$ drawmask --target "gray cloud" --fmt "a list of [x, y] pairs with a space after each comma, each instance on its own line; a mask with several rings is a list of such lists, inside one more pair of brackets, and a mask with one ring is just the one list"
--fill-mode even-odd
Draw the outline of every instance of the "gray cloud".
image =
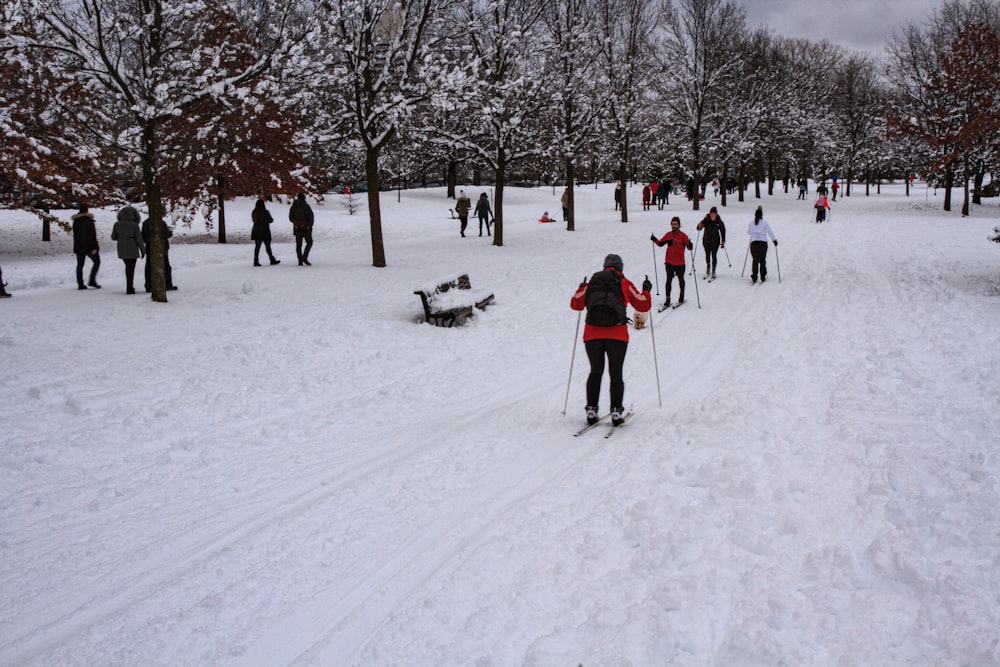
[[747, 8], [749, 27], [756, 28], [763, 25], [779, 35], [816, 41], [824, 39], [851, 49], [879, 55], [893, 33], [908, 23], [921, 25], [929, 18], [933, 10], [942, 3], [938, 0], [737, 0], [737, 4]]

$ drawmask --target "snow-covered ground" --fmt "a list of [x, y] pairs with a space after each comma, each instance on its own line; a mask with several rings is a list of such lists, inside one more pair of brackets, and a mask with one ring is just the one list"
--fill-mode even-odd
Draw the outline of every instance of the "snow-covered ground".
[[[558, 213], [558, 190], [508, 189], [504, 248], [476, 235], [461, 239], [441, 188], [382, 194], [388, 268], [372, 268], [367, 217], [332, 197], [317, 212], [313, 267], [297, 267], [285, 205], [271, 204], [279, 266], [252, 267], [248, 200], [230, 205], [225, 246], [200, 228], [177, 231], [170, 253], [177, 286], [167, 305], [125, 294], [123, 267], [109, 239], [113, 210], [96, 212], [102, 247], [101, 290], [76, 291], [70, 236], [60, 231], [42, 244], [37, 220], [0, 210], [0, 266], [14, 296], [0, 304], [0, 664], [7, 665], [843, 665], [996, 665], [1000, 655], [1000, 248], [986, 240], [1000, 213], [995, 199], [966, 219], [940, 211], [940, 195], [894, 186], [835, 202], [830, 223], [812, 224], [811, 202], [783, 192], [760, 200], [780, 242], [764, 286], [741, 277], [754, 198], [721, 209], [730, 239], [715, 283], [688, 284], [688, 306], [651, 317], [654, 326], [633, 333], [626, 366], [626, 399], [638, 416], [612, 438], [570, 435], [582, 422], [587, 359], [578, 344], [566, 417], [562, 416], [577, 320], [569, 297], [610, 251], [623, 255], [626, 275], [638, 283], [655, 268], [663, 297], [662, 251], [648, 241], [677, 213], [690, 235], [714, 198], [698, 214], [679, 196], [663, 211], [641, 212], [635, 187], [629, 225], [617, 221], [610, 184], [578, 188], [577, 232], [535, 221], [544, 210]], [[497, 302], [464, 327], [444, 330], [423, 323], [416, 287], [467, 271], [474, 287], [494, 290]]]

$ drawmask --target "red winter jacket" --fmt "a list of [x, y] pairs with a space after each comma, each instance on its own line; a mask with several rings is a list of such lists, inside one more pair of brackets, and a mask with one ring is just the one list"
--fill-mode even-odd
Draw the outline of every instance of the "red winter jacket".
[[[606, 339], [629, 342], [628, 324], [612, 326], [600, 326], [585, 324], [583, 341]], [[622, 276], [621, 282], [623, 293], [623, 299], [626, 305], [632, 305], [634, 309], [640, 312], [649, 312], [652, 303], [650, 294], [648, 290], [640, 292], [629, 280]], [[589, 284], [579, 287], [571, 299], [571, 309], [582, 312], [586, 307], [586, 294]]]
[[679, 230], [675, 232], [673, 231], [667, 233], [655, 243], [662, 248], [669, 241], [673, 241], [672, 245], [667, 248], [665, 255], [665, 263], [674, 266], [683, 266], [686, 264], [685, 257], [685, 250], [693, 248], [693, 245], [687, 235], [682, 231]]

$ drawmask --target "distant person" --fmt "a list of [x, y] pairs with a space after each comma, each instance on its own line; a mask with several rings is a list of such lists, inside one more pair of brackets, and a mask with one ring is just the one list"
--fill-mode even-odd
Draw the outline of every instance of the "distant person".
[[840, 188], [839, 182], [836, 180], [834, 180], [831, 185], [832, 201], [836, 201], [838, 192]]
[[763, 218], [762, 206], [758, 206], [755, 212], [753, 221], [749, 223], [748, 232], [750, 239], [750, 252], [753, 259], [751, 278], [751, 283], [756, 283], [759, 276], [762, 283], [766, 281], [767, 269], [766, 265], [767, 245], [768, 236], [776, 247], [778, 242], [770, 226]]
[[827, 217], [827, 212], [830, 208], [830, 203], [827, 197], [823, 194], [819, 194], [813, 208], [816, 208], [816, 222], [821, 223], [825, 221]]
[[139, 223], [139, 213], [131, 206], [125, 206], [117, 213], [117, 220], [113, 228], [111, 238], [117, 242], [117, 254], [124, 263], [126, 276], [127, 294], [135, 294], [134, 283], [135, 266], [138, 259], [146, 256], [146, 248], [143, 240]]
[[726, 229], [722, 219], [718, 214], [717, 207], [713, 206], [703, 220], [699, 222], [696, 229], [703, 231], [702, 241], [706, 260], [706, 276], [715, 279], [717, 264], [717, 253], [720, 247], [725, 248]]
[[683, 304], [685, 300], [685, 273], [686, 267], [685, 250], [693, 249], [693, 245], [686, 233], [680, 230], [681, 224], [679, 217], [675, 215], [670, 222], [671, 231], [666, 233], [662, 238], [658, 239], [655, 234], [651, 235], [650, 240], [659, 247], [667, 246], [665, 256], [666, 278], [665, 292], [666, 292], [665, 308], [671, 305], [671, 290], [674, 277], [678, 279], [679, 293], [678, 304]]
[[804, 178], [798, 178], [798, 195], [797, 200], [805, 200], [807, 192], [807, 180]]
[[651, 203], [651, 188], [648, 184], [643, 187], [642, 192], [642, 204], [643, 210], [649, 210]]
[[[161, 220], [160, 224], [159, 235], [163, 242], [163, 255], [166, 289], [172, 291], [177, 289], [172, 280], [172, 269], [169, 258], [169, 239], [172, 238], [173, 232], [165, 221]], [[142, 237], [147, 249], [144, 268], [145, 290], [148, 293], [152, 291], [152, 282], [150, 253], [149, 251], [152, 247], [150, 232], [150, 221], [148, 217], [142, 222], [141, 231]]]
[[474, 211], [478, 218], [479, 224], [479, 236], [483, 236], [483, 227], [485, 222], [487, 236], [491, 236], [490, 229], [490, 220], [492, 213], [487, 193], [483, 192], [480, 196], [478, 200]]
[[270, 260], [271, 265], [279, 264], [280, 260], [276, 259], [271, 248], [271, 242], [272, 238], [270, 226], [273, 222], [273, 217], [267, 209], [263, 198], [259, 198], [256, 203], [251, 215], [252, 223], [251, 238], [255, 243], [253, 266], [260, 266], [259, 257], [261, 246], [263, 245]]
[[826, 196], [829, 192], [827, 187], [825, 181], [821, 181], [819, 185], [817, 186], [816, 191], [818, 195]]
[[569, 189], [567, 186], [561, 196], [561, 203], [563, 215], [563, 220], [564, 222], [568, 221], [569, 213]]
[[650, 290], [652, 286], [648, 278], [644, 281], [641, 292], [622, 274], [623, 264], [621, 257], [615, 254], [608, 254], [604, 261], [603, 270], [594, 274], [589, 283], [585, 279], [571, 298], [571, 309], [578, 311], [587, 310], [586, 324], [583, 339], [590, 366], [590, 372], [586, 386], [586, 418], [589, 425], [599, 421], [599, 399], [606, 358], [609, 366], [611, 413], [612, 424], [619, 427], [625, 418], [623, 368], [627, 351], [629, 336], [626, 313], [626, 305], [631, 305], [636, 311], [647, 312], [651, 306]]
[[471, 200], [465, 195], [464, 190], [460, 190], [458, 197], [456, 198], [455, 211], [460, 220], [460, 233], [461, 237], [465, 237], [465, 232], [468, 222], [468, 217], [471, 207]]
[[77, 257], [76, 276], [79, 290], [86, 290], [88, 285], [84, 283], [83, 270], [86, 259], [90, 259], [92, 264], [88, 282], [90, 287], [97, 289], [101, 287], [95, 280], [100, 266], [99, 246], [94, 218], [86, 204], [80, 204], [78, 213], [72, 215], [73, 251]]
[[622, 202], [622, 187], [620, 182], [616, 184], [614, 192], [615, 211], [617, 211], [621, 208]]
[[308, 261], [308, 256], [313, 244], [312, 232], [314, 224], [314, 215], [312, 209], [306, 201], [304, 193], [299, 193], [289, 211], [289, 219], [293, 225], [293, 231], [296, 242], [296, 252], [299, 266], [312, 264]]
[[658, 209], [663, 210], [665, 204], [669, 206], [669, 196], [671, 185], [667, 179], [662, 179], [657, 190]]

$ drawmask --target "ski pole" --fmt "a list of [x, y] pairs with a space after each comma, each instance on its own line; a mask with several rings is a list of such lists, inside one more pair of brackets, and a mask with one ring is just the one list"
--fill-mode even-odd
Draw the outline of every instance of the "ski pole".
[[777, 244], [775, 243], [774, 248], [775, 246], [775, 254], [776, 266], [779, 280], [779, 284], [781, 283], [780, 262], [778, 252]]
[[[567, 386], [567, 390], [562, 415], [565, 417], [568, 406], [568, 402], [575, 359], [575, 353], [581, 320], [583, 311], [582, 310], [578, 312], [578, 317], [572, 350], [571, 361]], [[586, 275], [583, 282], [586, 283]]]
[[730, 259], [728, 254], [728, 250], [726, 249], [724, 245], [722, 247], [726, 255], [727, 261], [727, 263], [730, 268], [732, 267]]
[[743, 269], [741, 272], [741, 278], [744, 277], [747, 260], [749, 255], [750, 247], [750, 243], [748, 242], [747, 252], [745, 256], [745, 260], [744, 262]]
[[692, 263], [692, 276], [694, 271], [695, 253], [697, 248], [700, 241], [700, 228], [697, 232], [695, 246], [691, 251]]
[[656, 379], [658, 396], [658, 404], [661, 409], [662, 407], [662, 399], [660, 381], [658, 370], [658, 363], [655, 340], [654, 318], [650, 316], [648, 319], [650, 327], [654, 361], [654, 367]]
[[660, 294], [659, 284], [658, 277], [658, 273], [656, 265], [656, 247], [655, 244], [652, 248], [654, 263], [654, 276], [656, 283], [656, 295], [659, 296]]
[[694, 251], [692, 249], [691, 253], [692, 259], [692, 273], [695, 287], [696, 295], [696, 299], [698, 304], [698, 308], [701, 308], [699, 291], [698, 286], [694, 255]]

